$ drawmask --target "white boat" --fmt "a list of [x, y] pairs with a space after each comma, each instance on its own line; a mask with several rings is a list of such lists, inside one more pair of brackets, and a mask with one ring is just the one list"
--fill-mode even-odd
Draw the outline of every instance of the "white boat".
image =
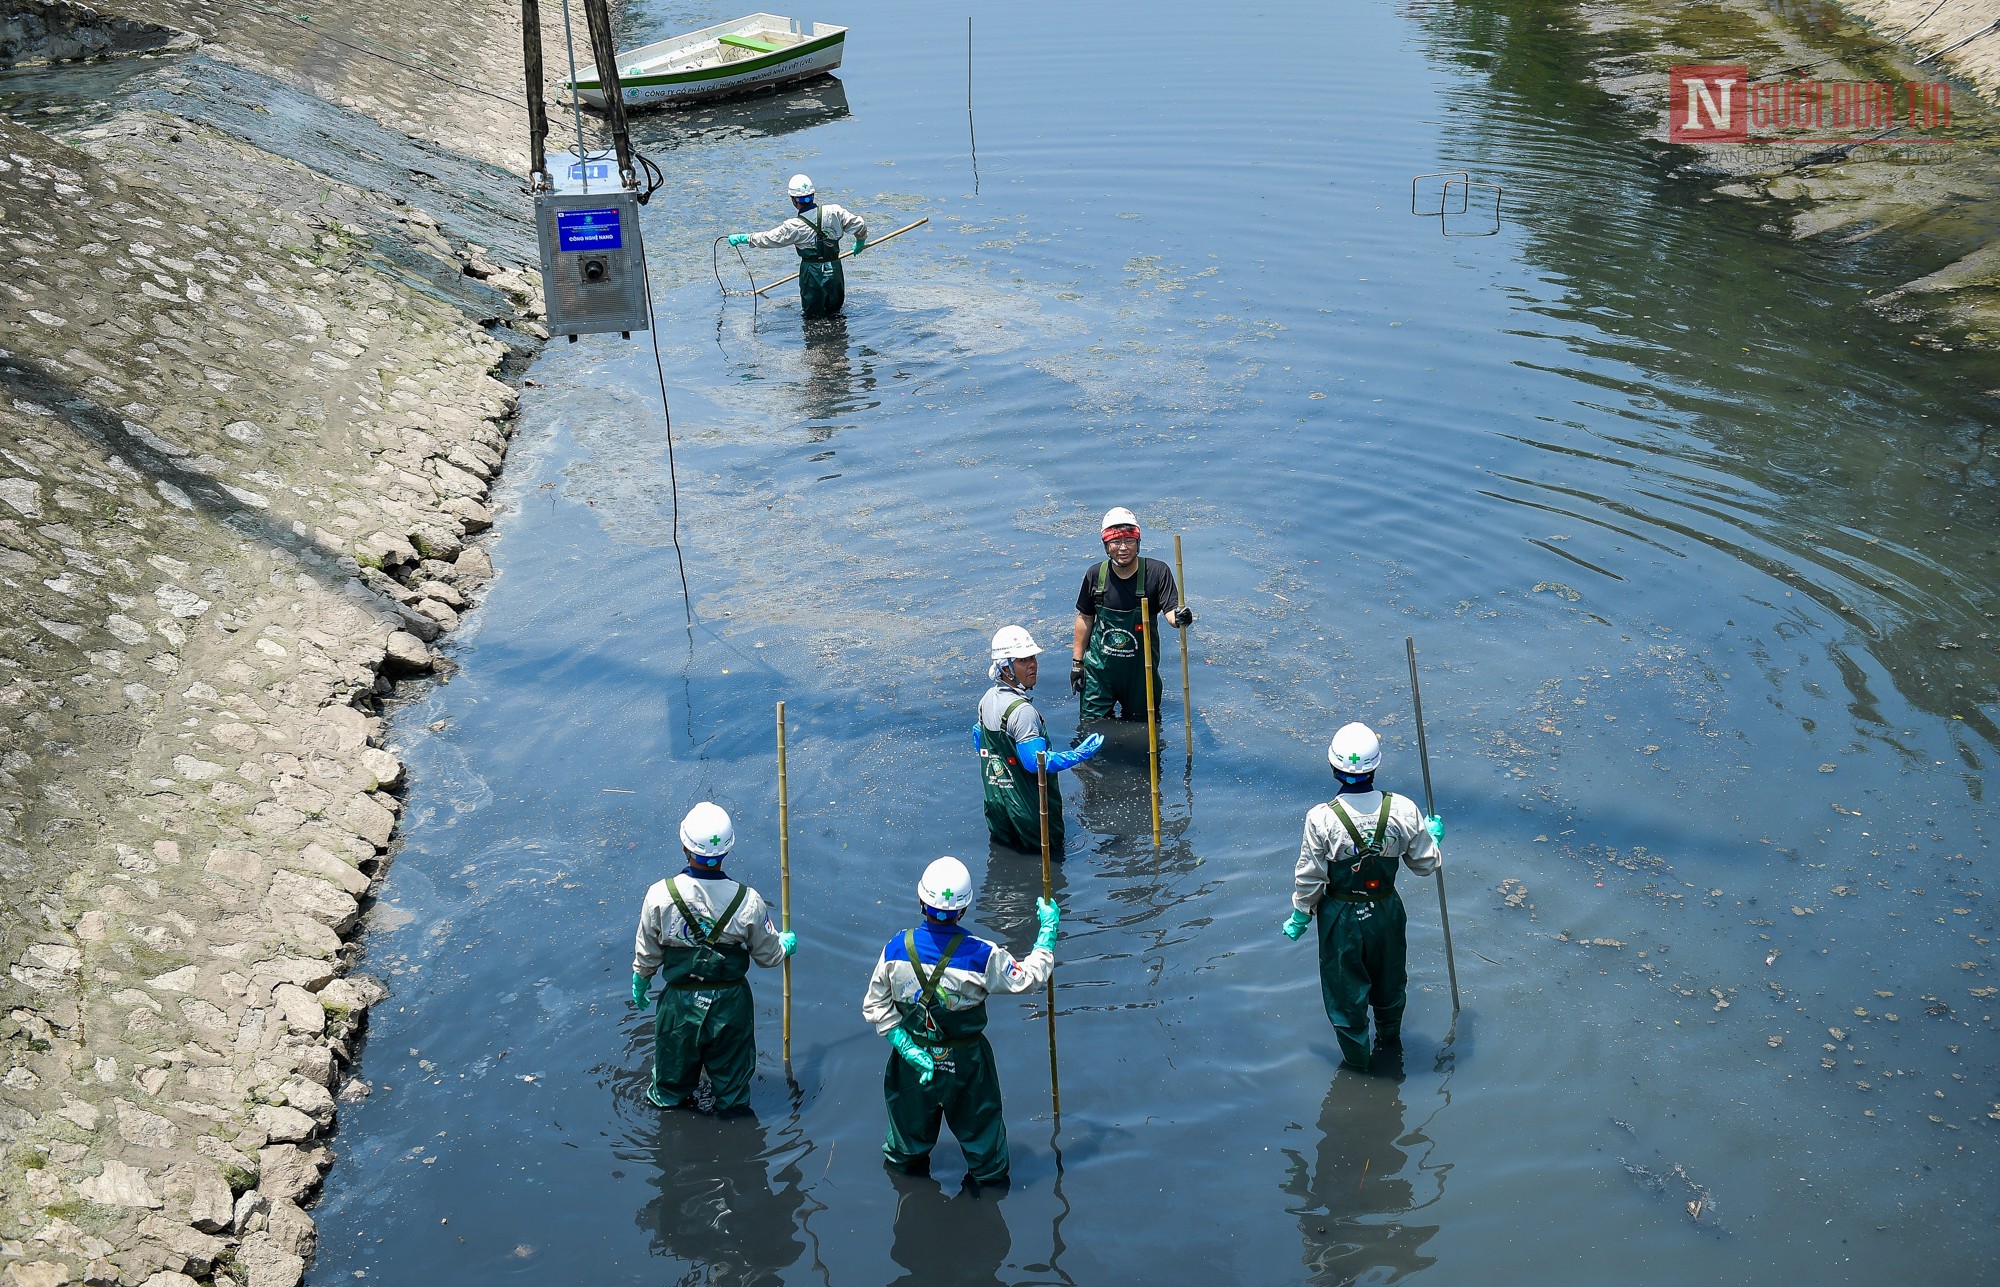
[[[762, 12], [617, 54], [618, 72], [626, 107], [637, 108], [696, 102], [735, 95], [824, 75], [840, 66], [847, 28], [813, 21], [805, 31], [800, 21]], [[592, 106], [603, 109], [606, 96], [594, 66], [582, 70], [570, 87]]]

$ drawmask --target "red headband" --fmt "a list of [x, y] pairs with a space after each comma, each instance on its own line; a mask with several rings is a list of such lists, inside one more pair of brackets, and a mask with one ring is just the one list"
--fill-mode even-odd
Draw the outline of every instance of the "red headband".
[[1115, 539], [1126, 539], [1139, 540], [1141, 535], [1140, 530], [1136, 525], [1125, 525], [1103, 529], [1102, 539], [1106, 544]]

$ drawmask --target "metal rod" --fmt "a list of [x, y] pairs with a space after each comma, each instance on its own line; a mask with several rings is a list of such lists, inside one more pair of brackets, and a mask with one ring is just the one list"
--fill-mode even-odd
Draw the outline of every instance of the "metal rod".
[[[1435, 815], [1435, 809], [1413, 636], [1405, 639], [1410, 674], [1426, 801], [1426, 815]], [[1446, 898], [1442, 859], [1435, 873], [1448, 971], [1451, 986], [1454, 1021], [1460, 1009], [1460, 1000]]]
[[[868, 248], [874, 248], [900, 235], [929, 222], [927, 216], [895, 230], [876, 240], [867, 243]], [[760, 295], [776, 287], [796, 280], [800, 274], [796, 272], [788, 276], [756, 289], [753, 294]], [[854, 256], [850, 253], [841, 253], [838, 259], [848, 259]]]
[[[777, 701], [776, 706], [779, 835], [781, 872], [781, 930], [790, 931], [789, 828], [785, 702]], [[791, 1039], [792, 987], [791, 960], [788, 954], [783, 963], [783, 1060], [788, 1070], [791, 1057]]]
[[[1186, 761], [1191, 765], [1193, 748], [1192, 743], [1192, 711], [1187, 634], [1185, 625], [1178, 630], [1183, 681], [1184, 715], [1186, 723]], [[1174, 539], [1176, 580], [1182, 608], [1187, 604], [1186, 585], [1183, 569], [1181, 535], [1176, 533]]]
[[980, 195], [980, 133], [972, 127], [972, 14], [966, 14], [966, 138], [972, 141], [972, 196]]
[[[581, 93], [576, 88], [578, 72], [575, 54], [574, 27], [569, 0], [562, 0], [568, 66], [572, 96], [571, 106], [575, 131], [578, 163], [582, 163], [586, 158], [581, 111]], [[588, 192], [588, 167], [584, 166], [581, 172], [584, 190]]]
[[[1037, 777], [1039, 801], [1043, 899], [1053, 902], [1051, 851], [1048, 806], [1047, 751], [1043, 750], [1037, 754]], [[1052, 970], [1047, 983], [1046, 1003], [1051, 1082], [1052, 1111], [1059, 1122], [1060, 1100], [1055, 1023], [1055, 988], [1054, 975]]]
[[[1161, 845], [1161, 835], [1157, 719], [1153, 654], [1153, 630], [1148, 597], [1142, 594], [1140, 598], [1140, 650], [1144, 659], [1147, 719], [1150, 794], [1153, 844], [1156, 849]], [[1144, 572], [1142, 563], [1139, 577], [1143, 588]]]

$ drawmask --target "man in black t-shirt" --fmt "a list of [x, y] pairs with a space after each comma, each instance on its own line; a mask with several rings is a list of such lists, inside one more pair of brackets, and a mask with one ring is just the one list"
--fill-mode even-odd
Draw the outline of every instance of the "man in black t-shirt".
[[1144, 719], [1146, 706], [1144, 661], [1138, 652], [1142, 639], [1152, 652], [1155, 704], [1161, 695], [1158, 673], [1159, 647], [1153, 620], [1140, 621], [1140, 598], [1144, 594], [1148, 616], [1184, 629], [1195, 620], [1192, 610], [1181, 605], [1172, 571], [1163, 561], [1139, 558], [1140, 529], [1135, 514], [1121, 506], [1106, 512], [1101, 527], [1107, 558], [1086, 571], [1077, 597], [1070, 687], [1080, 698], [1080, 721], [1105, 718]]

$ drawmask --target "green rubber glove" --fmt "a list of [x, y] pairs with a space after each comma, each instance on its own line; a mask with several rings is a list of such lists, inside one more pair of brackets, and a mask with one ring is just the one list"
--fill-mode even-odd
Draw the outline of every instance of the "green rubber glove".
[[1296, 941], [1300, 938], [1311, 923], [1311, 918], [1306, 914], [1294, 908], [1282, 927], [1282, 931], [1289, 940]]
[[1053, 950], [1056, 944], [1060, 913], [1058, 906], [1050, 900], [1038, 898], [1036, 906], [1037, 917], [1040, 927], [1035, 943], [1036, 950]]
[[935, 1062], [931, 1053], [918, 1046], [903, 1028], [898, 1027], [887, 1033], [887, 1040], [901, 1057], [920, 1072], [920, 1084], [928, 1085], [934, 1078]]
[[728, 235], [728, 244], [733, 247], [740, 246], [747, 243], [749, 239], [748, 235], [738, 233]]
[[635, 972], [632, 976], [631, 993], [631, 1004], [642, 1013], [650, 1008], [650, 976]]
[[1444, 841], [1446, 833], [1445, 823], [1441, 815], [1430, 815], [1425, 818], [1425, 825], [1434, 841], [1440, 844]]
[[854, 239], [851, 254], [857, 255], [862, 252], [867, 244], [866, 238], [858, 235]]
[[795, 952], [799, 937], [792, 931], [786, 930], [780, 932], [778, 938], [785, 954], [788, 958]]

